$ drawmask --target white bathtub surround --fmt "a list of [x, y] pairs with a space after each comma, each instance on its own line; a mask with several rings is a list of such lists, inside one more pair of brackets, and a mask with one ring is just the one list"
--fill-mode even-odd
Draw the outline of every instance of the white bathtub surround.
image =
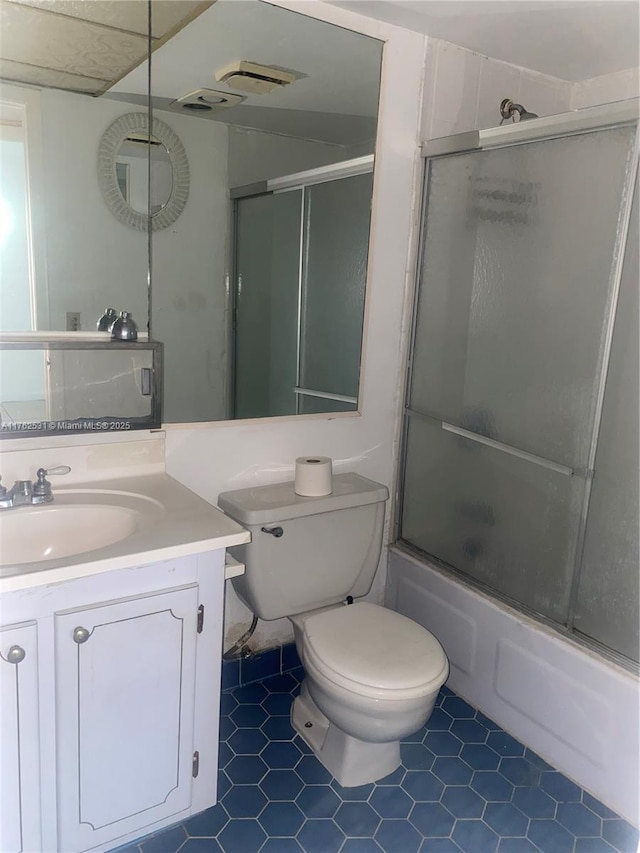
[[451, 663], [450, 687], [565, 774], [636, 826], [639, 820], [640, 691], [638, 678], [546, 627], [501, 604], [399, 548], [391, 548], [386, 604], [430, 629], [442, 643]]

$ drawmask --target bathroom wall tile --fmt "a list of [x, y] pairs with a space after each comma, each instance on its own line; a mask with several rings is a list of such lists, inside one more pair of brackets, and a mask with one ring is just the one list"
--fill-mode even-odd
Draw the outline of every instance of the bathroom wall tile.
[[441, 40], [437, 47], [436, 78], [435, 98], [433, 104], [433, 118], [453, 123], [453, 132], [457, 133], [474, 129], [478, 94], [478, 85], [481, 59], [480, 55]]
[[232, 689], [236, 687], [240, 684], [240, 664], [239, 660], [235, 660], [231, 661], [223, 661], [222, 668], [222, 690], [224, 691]]
[[542, 116], [554, 115], [569, 110], [571, 105], [572, 85], [568, 82], [523, 70], [520, 81], [520, 86], [518, 94], [518, 102], [526, 107], [530, 111]]
[[588, 79], [574, 85], [572, 96], [572, 109], [579, 109], [633, 97], [637, 97], [640, 93], [639, 68], [632, 68], [618, 72]]
[[246, 684], [261, 680], [280, 673], [281, 661], [281, 653], [280, 646], [260, 653], [249, 656], [240, 660], [240, 684]]
[[422, 140], [433, 138], [437, 135], [432, 132], [432, 122], [434, 115], [434, 103], [437, 80], [437, 55], [439, 40], [429, 38], [427, 41], [427, 47], [423, 80], [423, 98], [421, 116], [421, 123], [420, 134]]
[[295, 643], [289, 643], [281, 646], [281, 672], [284, 673], [302, 665], [298, 655]]

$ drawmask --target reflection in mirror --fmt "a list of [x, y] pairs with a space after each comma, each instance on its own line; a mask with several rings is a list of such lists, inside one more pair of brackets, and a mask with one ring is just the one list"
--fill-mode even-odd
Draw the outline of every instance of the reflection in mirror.
[[[147, 327], [148, 250], [146, 234], [135, 232], [113, 218], [102, 198], [97, 181], [96, 158], [101, 135], [115, 119], [133, 109], [146, 110], [147, 101], [120, 89], [116, 100], [112, 94], [114, 83], [146, 57], [148, 46], [148, 10], [146, 2], [42, 2], [38, 0], [1, 0], [0, 7], [0, 151], [3, 178], [0, 229], [0, 329], [20, 331], [69, 331], [96, 332], [96, 322], [107, 304], [131, 312], [141, 330]], [[153, 43], [167, 37], [209, 4], [210, 0], [154, 3]], [[146, 215], [146, 198], [139, 207]]]
[[[97, 153], [97, 171], [99, 187], [106, 205], [115, 218], [125, 226], [148, 233], [150, 219], [152, 231], [170, 227], [183, 211], [189, 195], [190, 176], [187, 155], [179, 138], [168, 125], [156, 118], [152, 118], [152, 134], [149, 133], [149, 115], [142, 112], [130, 112], [122, 115], [107, 127], [100, 140]], [[151, 191], [149, 194], [149, 176], [151, 176]], [[146, 215], [149, 205], [151, 216]]]
[[[185, 422], [357, 410], [357, 402], [372, 185], [372, 157], [376, 132], [382, 44], [378, 41], [257, 0], [219, 0], [154, 52], [152, 66], [152, 113], [175, 130], [187, 152], [191, 174], [190, 198], [183, 213], [172, 227], [152, 234], [152, 334], [165, 345], [164, 422]], [[142, 65], [117, 84], [114, 92], [145, 94], [147, 67]], [[356, 159], [352, 172], [342, 166]]]
[[150, 203], [152, 216], [159, 211], [168, 203], [172, 190], [173, 178], [170, 156], [163, 144], [154, 136], [149, 140], [141, 134], [131, 133], [119, 144], [115, 157], [115, 170], [117, 183], [122, 199], [135, 211], [146, 215], [148, 200], [147, 173], [148, 169], [147, 158], [151, 158], [151, 183], [152, 191]]
[[160, 395], [162, 364], [162, 347], [156, 343], [118, 343], [53, 341], [45, 342], [0, 342], [0, 438], [14, 438], [43, 433], [55, 435], [73, 432], [125, 432], [137, 429], [151, 429], [160, 427]]

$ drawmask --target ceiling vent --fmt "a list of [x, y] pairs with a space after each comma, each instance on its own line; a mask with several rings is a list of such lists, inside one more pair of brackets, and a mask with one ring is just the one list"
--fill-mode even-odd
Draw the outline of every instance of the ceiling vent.
[[245, 100], [244, 96], [236, 95], [231, 93], [202, 88], [191, 92], [174, 101], [169, 105], [172, 110], [191, 112], [197, 114], [203, 114], [210, 113], [234, 106]]
[[217, 81], [226, 83], [231, 88], [252, 94], [267, 94], [276, 89], [281, 88], [293, 82], [297, 79], [295, 74], [272, 67], [262, 65], [244, 60], [236, 60], [215, 73]]

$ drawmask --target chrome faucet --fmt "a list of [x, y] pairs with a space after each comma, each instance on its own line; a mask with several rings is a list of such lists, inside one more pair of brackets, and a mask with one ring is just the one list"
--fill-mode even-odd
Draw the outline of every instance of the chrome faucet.
[[39, 468], [36, 473], [37, 479], [34, 483], [28, 480], [16, 480], [14, 486], [9, 490], [0, 483], [0, 510], [15, 508], [21, 506], [39, 505], [52, 502], [54, 498], [50, 482], [45, 478], [49, 475], [59, 475], [68, 474], [71, 470], [70, 466], [64, 465], [49, 469]]

